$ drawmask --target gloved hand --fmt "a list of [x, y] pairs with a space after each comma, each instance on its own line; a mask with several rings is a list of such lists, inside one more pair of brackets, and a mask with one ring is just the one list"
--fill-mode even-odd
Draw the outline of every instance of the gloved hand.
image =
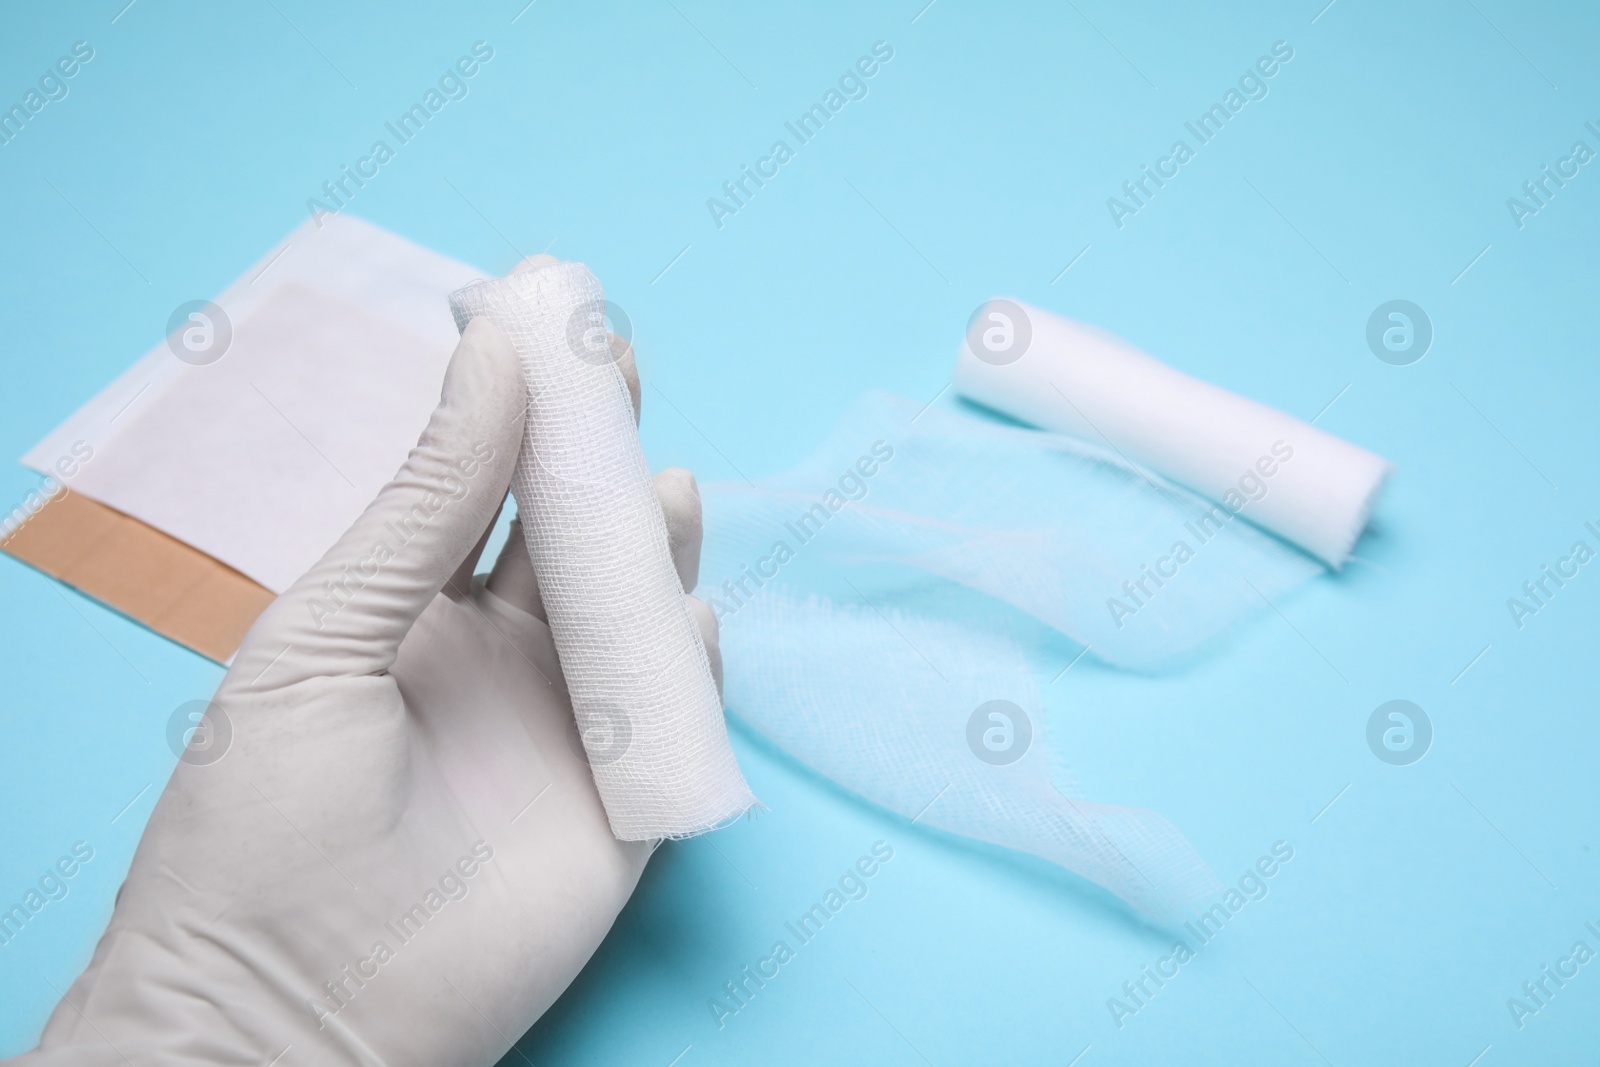
[[[526, 405], [522, 375], [510, 341], [481, 318], [470, 323], [448, 367], [440, 404], [400, 472], [333, 548], [256, 622], [152, 814], [92, 962], [51, 1016], [38, 1048], [11, 1063], [84, 1067], [355, 1064], [491, 1065], [564, 991], [603, 939], [642, 873], [653, 845], [614, 839], [585, 760], [522, 535], [515, 529], [487, 581], [471, 577], [516, 463]], [[699, 495], [687, 471], [665, 471], [656, 481], [684, 589], [695, 586], [700, 537]], [[718, 663], [712, 613], [694, 602], [714, 668]], [[630, 350], [613, 339], [636, 402], [639, 393]]]

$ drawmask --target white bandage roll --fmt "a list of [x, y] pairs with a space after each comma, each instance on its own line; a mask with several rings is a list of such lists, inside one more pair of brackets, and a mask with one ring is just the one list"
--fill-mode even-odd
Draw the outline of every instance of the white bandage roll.
[[1120, 453], [1125, 459], [1185, 486], [1292, 543], [1338, 570], [1349, 558], [1391, 465], [1384, 459], [1288, 415], [1179, 372], [1109, 334], [1016, 301], [995, 298], [972, 317], [957, 360], [953, 383], [959, 394], [1032, 425], [1072, 435]]
[[480, 315], [496, 323], [511, 338], [523, 366], [529, 399], [524, 440], [511, 485], [581, 736], [613, 831], [621, 841], [685, 837], [723, 825], [755, 803], [729, 744], [721, 705], [705, 649], [673, 564], [665, 522], [639, 439], [627, 385], [607, 343], [603, 290], [582, 264], [556, 263], [499, 279], [477, 282], [451, 295], [451, 306], [459, 329]]

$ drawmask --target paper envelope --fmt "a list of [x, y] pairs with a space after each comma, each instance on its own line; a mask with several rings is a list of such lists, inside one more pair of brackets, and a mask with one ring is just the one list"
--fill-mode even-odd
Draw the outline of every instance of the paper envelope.
[[352, 217], [326, 215], [304, 224], [211, 302], [188, 316], [180, 307], [174, 332], [31, 449], [21, 462], [48, 477], [45, 493], [32, 495], [0, 549], [213, 660], [228, 662], [255, 618], [338, 538], [400, 467], [437, 402], [445, 367], [458, 339], [447, 294], [484, 274]]

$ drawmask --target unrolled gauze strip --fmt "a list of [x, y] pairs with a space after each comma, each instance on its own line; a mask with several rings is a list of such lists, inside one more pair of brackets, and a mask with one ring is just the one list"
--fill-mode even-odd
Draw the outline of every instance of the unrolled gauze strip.
[[556, 263], [465, 287], [451, 295], [451, 307], [459, 329], [480, 315], [496, 323], [513, 341], [525, 375], [530, 400], [522, 449], [511, 484], [577, 721], [612, 830], [621, 841], [686, 837], [727, 823], [755, 803], [731, 749], [708, 657], [671, 559], [665, 524], [639, 440], [626, 383], [605, 339], [603, 293], [596, 278], [580, 263]]
[[1107, 333], [1013, 300], [988, 301], [972, 318], [957, 361], [953, 384], [959, 394], [1028, 423], [1115, 448], [1129, 460], [1182, 484], [1290, 542], [1337, 569], [1348, 560], [1391, 465], [1385, 459], [1276, 410], [1181, 373]]

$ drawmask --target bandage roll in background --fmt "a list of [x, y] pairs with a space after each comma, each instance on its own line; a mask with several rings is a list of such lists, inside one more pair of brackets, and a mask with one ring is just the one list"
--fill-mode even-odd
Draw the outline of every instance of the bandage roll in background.
[[1181, 373], [1107, 333], [1010, 299], [989, 301], [972, 317], [958, 357], [953, 384], [960, 395], [1027, 423], [1116, 449], [1128, 460], [1183, 485], [1295, 545], [1337, 570], [1348, 560], [1391, 465], [1383, 458], [1276, 410]]
[[558, 263], [465, 287], [451, 296], [457, 328], [482, 315], [497, 324], [511, 338], [523, 368], [529, 399], [524, 440], [511, 485], [579, 728], [612, 830], [621, 841], [684, 837], [717, 827], [740, 815], [754, 803], [729, 743], [722, 708], [702, 641], [671, 558], [665, 523], [639, 439], [627, 386], [606, 340], [602, 287], [582, 264]]

